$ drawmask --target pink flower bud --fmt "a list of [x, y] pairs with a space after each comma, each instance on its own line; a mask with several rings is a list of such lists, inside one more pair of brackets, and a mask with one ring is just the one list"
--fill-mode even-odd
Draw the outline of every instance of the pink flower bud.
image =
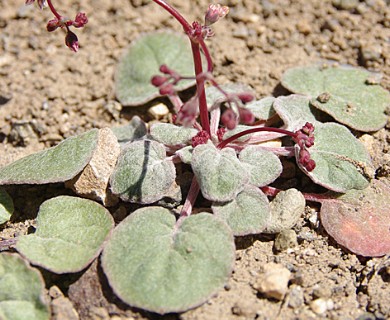
[[222, 18], [227, 15], [229, 11], [229, 7], [225, 6], [221, 6], [220, 4], [210, 4], [206, 12], [205, 17], [205, 25], [208, 26], [216, 22], [221, 18]]
[[51, 32], [57, 29], [57, 28], [61, 26], [60, 23], [60, 21], [56, 18], [53, 19], [48, 21], [48, 22], [46, 27], [48, 32]]
[[239, 112], [240, 122], [246, 124], [251, 124], [255, 121], [255, 117], [252, 112], [248, 109], [244, 108], [239, 108]]
[[252, 94], [248, 92], [242, 92], [244, 93], [240, 93], [237, 95], [238, 97], [241, 101], [241, 102], [245, 104], [246, 103], [251, 102], [254, 98], [253, 94]]
[[162, 66], [161, 64], [159, 71], [165, 74], [170, 74], [171, 70], [169, 69], [167, 65], [163, 64]]
[[235, 113], [232, 109], [227, 109], [223, 114], [221, 117], [221, 121], [225, 127], [229, 130], [230, 130], [234, 129], [237, 125], [237, 116]]
[[77, 36], [72, 31], [68, 30], [65, 39], [65, 43], [72, 51], [77, 52], [79, 48], [79, 45]]
[[75, 18], [75, 19], [72, 24], [74, 27], [79, 28], [83, 27], [84, 25], [88, 23], [88, 19], [85, 13], [78, 12]]
[[206, 132], [208, 131], [203, 130], [199, 132], [198, 133], [198, 134], [191, 139], [192, 143], [192, 147], [194, 147], [194, 148], [198, 145], [208, 143], [206, 142], [210, 139], [210, 135]]
[[174, 86], [170, 83], [169, 83], [162, 85], [160, 88], [159, 93], [162, 95], [171, 95], [175, 93], [174, 88]]
[[160, 87], [161, 86], [168, 80], [168, 78], [163, 76], [162, 76], [157, 75], [153, 76], [151, 80], [151, 84], [156, 87]]

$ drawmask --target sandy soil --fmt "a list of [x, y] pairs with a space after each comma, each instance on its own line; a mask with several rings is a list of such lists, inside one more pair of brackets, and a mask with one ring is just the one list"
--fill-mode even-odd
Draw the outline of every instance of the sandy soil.
[[[112, 126], [125, 123], [136, 113], [148, 121], [152, 120], [147, 107], [134, 109], [122, 108], [115, 98], [113, 87], [115, 68], [124, 48], [140, 33], [161, 28], [179, 28], [176, 22], [149, 0], [70, 0], [56, 1], [61, 12], [72, 16], [79, 11], [87, 12], [90, 21], [85, 29], [77, 31], [81, 45], [79, 53], [74, 54], [64, 46], [64, 37], [60, 30], [49, 34], [45, 31], [46, 21], [52, 18], [48, 10], [40, 12], [36, 6], [24, 7], [24, 0], [12, 1], [0, 0], [0, 166], [31, 153], [56, 144], [65, 138], [93, 127]], [[314, 218], [319, 208], [308, 208], [295, 229], [299, 245], [278, 254], [274, 249], [274, 237], [254, 236], [237, 239], [237, 259], [233, 275], [225, 289], [202, 306], [179, 315], [167, 315], [162, 317], [126, 307], [115, 298], [97, 271], [100, 267], [95, 263], [83, 274], [71, 277], [52, 277], [49, 286], [57, 285], [63, 292], [52, 286], [49, 291], [52, 300], [53, 318], [61, 319], [94, 319], [284, 319], [390, 319], [390, 261], [388, 257], [369, 259], [358, 257], [341, 248], [325, 234]], [[291, 66], [302, 65], [323, 59], [329, 59], [382, 72], [382, 85], [390, 90], [390, 2], [383, 0], [315, 0], [311, 1], [297, 0], [227, 0], [220, 3], [231, 6], [230, 15], [215, 26], [216, 37], [210, 42], [210, 50], [215, 60], [217, 80], [221, 83], [236, 81], [249, 84], [257, 91], [257, 98], [285, 93], [279, 84], [282, 73]], [[46, 188], [33, 189], [14, 190], [17, 211], [12, 222], [0, 227], [0, 237], [9, 238], [25, 232], [33, 225], [38, 205], [46, 196]], [[257, 292], [255, 284], [264, 264], [271, 262], [281, 264], [292, 273], [288, 291], [283, 301], [268, 299]], [[386, 128], [362, 138], [372, 156], [378, 178], [390, 185], [389, 123]], [[173, 4], [190, 20], [201, 19], [208, 4], [206, 0], [187, 1], [173, 0]], [[64, 193], [60, 186], [54, 186], [50, 193]], [[321, 313], [318, 306], [326, 308]]]

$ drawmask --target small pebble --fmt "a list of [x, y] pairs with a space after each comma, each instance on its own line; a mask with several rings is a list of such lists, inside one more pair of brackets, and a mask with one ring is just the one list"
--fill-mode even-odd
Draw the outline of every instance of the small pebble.
[[168, 114], [169, 112], [169, 110], [167, 106], [161, 103], [159, 104], [158, 104], [149, 108], [148, 113], [154, 118], [158, 120], [162, 118]]
[[284, 251], [290, 248], [294, 248], [294, 247], [298, 246], [297, 237], [297, 236], [294, 230], [290, 229], [286, 230], [284, 230], [279, 233], [276, 238], [274, 244], [274, 249], [279, 252]]
[[319, 298], [319, 299], [314, 300], [310, 303], [310, 307], [314, 313], [318, 314], [319, 315], [323, 314], [329, 310], [331, 310], [334, 308], [334, 304], [332, 300], [330, 299]]

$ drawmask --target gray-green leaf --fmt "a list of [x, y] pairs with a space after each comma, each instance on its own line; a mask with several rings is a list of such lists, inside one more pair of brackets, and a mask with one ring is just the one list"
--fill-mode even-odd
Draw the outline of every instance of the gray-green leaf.
[[236, 198], [229, 202], [225, 203], [213, 203], [212, 208], [213, 212], [219, 217], [226, 221], [231, 228], [235, 236], [239, 236], [259, 233], [264, 230], [268, 222], [270, 215], [270, 211], [268, 198], [264, 195], [260, 189], [252, 186], [247, 185], [243, 191], [238, 194]]
[[230, 148], [225, 148], [221, 150], [217, 149], [213, 144], [203, 144], [195, 147], [193, 151], [191, 165], [199, 183], [203, 196], [208, 200], [221, 202], [233, 200], [237, 194], [243, 190], [244, 186], [249, 181], [249, 174], [243, 165], [237, 158], [235, 151]]
[[191, 140], [198, 132], [198, 130], [193, 128], [189, 128], [168, 123], [157, 123], [152, 125], [150, 129], [150, 133], [153, 139], [166, 145], [171, 146], [182, 145], [188, 144]]
[[61, 273], [78, 272], [87, 266], [91, 261], [97, 257], [101, 250], [103, 243], [107, 238], [114, 225], [112, 217], [108, 211], [101, 205], [93, 201], [85, 199], [67, 196], [60, 196], [46, 201], [41, 205], [37, 219], [37, 229], [34, 234], [24, 235], [19, 238], [16, 246], [17, 250], [31, 262], [35, 264], [57, 273]]
[[114, 172], [110, 179], [111, 187], [113, 193], [120, 196], [122, 200], [126, 201], [142, 203], [154, 203], [170, 193], [170, 189], [175, 180], [176, 174], [175, 168], [173, 162], [167, 159], [164, 145], [152, 140], [146, 140], [136, 141], [128, 144], [123, 149]]
[[0, 225], [8, 221], [9, 221], [10, 218], [14, 210], [13, 200], [5, 190], [0, 188]]
[[275, 97], [265, 97], [259, 100], [252, 101], [248, 103], [247, 103], [245, 107], [250, 110], [257, 119], [263, 120], [267, 120], [271, 118], [271, 117], [275, 115], [275, 111], [273, 107], [273, 104], [275, 100]]
[[119, 143], [122, 145], [128, 142], [139, 139], [146, 135], [147, 133], [146, 123], [137, 116], [134, 116], [128, 124], [121, 126], [111, 128], [113, 132], [117, 138]]
[[93, 129], [78, 136], [68, 138], [56, 146], [25, 157], [14, 162], [0, 169], [0, 184], [39, 184], [63, 182], [71, 179], [81, 172], [90, 160], [97, 145], [98, 137], [98, 129]]
[[21, 258], [15, 254], [2, 253], [0, 256], [0, 319], [35, 320], [48, 320], [50, 316], [48, 304], [44, 298], [44, 283], [41, 275], [38, 270], [32, 268]]
[[[188, 40], [180, 34], [164, 31], [166, 32], [156, 32], [143, 35], [138, 39], [133, 41], [125, 53], [117, 68], [115, 80], [116, 94], [118, 99], [123, 105], [136, 106], [144, 103], [160, 96], [158, 88], [154, 87], [151, 83], [151, 78], [155, 75], [159, 74], [160, 65], [165, 64], [170, 68], [182, 75], [186, 76], [190, 76], [194, 74], [194, 70], [192, 54]], [[195, 80], [183, 80], [175, 87], [181, 91], [195, 84]]]
[[263, 148], [258, 146], [250, 145], [243, 149], [240, 153], [239, 158], [241, 162], [246, 168], [250, 175], [250, 183], [257, 187], [261, 187], [269, 184], [279, 177], [281, 173], [283, 168], [281, 163], [278, 157], [274, 153]]
[[[308, 149], [312, 158], [317, 163], [314, 171], [308, 172], [300, 166], [303, 171], [316, 183], [336, 192], [345, 192], [351, 189], [363, 189], [368, 186], [373, 170], [368, 153], [358, 139], [355, 138], [346, 127], [335, 123], [327, 123], [322, 125], [317, 124], [314, 133], [315, 140], [314, 145]], [[299, 149], [296, 145], [296, 157], [298, 158]]]
[[114, 231], [103, 252], [102, 259], [103, 269], [114, 292], [124, 301], [130, 305], [162, 314], [172, 312], [180, 312], [199, 305], [224, 286], [229, 277], [234, 263], [235, 251], [234, 241], [230, 228], [220, 220], [207, 213], [201, 213], [184, 219], [177, 223], [174, 215], [166, 209], [159, 207], [150, 207], [137, 210], [119, 224]]
[[387, 118], [383, 111], [390, 105], [390, 95], [388, 91], [376, 84], [373, 84], [369, 79], [373, 77], [373, 74], [366, 70], [348, 66], [314, 65], [306, 67], [298, 67], [287, 70], [283, 76], [282, 81], [283, 85], [292, 92], [310, 95], [312, 98], [311, 102], [317, 108], [329, 114], [338, 121], [354, 129], [362, 131], [377, 131], [385, 125]]

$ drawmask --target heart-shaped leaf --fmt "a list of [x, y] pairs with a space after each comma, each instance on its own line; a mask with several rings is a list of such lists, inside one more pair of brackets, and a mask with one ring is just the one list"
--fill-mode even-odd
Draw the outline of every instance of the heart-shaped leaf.
[[119, 224], [114, 231], [103, 252], [102, 259], [103, 269], [113, 290], [122, 300], [130, 305], [162, 314], [172, 312], [180, 312], [199, 305], [204, 302], [227, 282], [231, 272], [235, 257], [235, 249], [233, 237], [230, 228], [224, 223], [211, 214], [205, 213], [197, 214], [176, 222], [175, 216], [166, 209], [159, 207], [148, 207], [137, 210]]
[[244, 186], [249, 181], [249, 174], [238, 159], [234, 150], [230, 148], [225, 148], [221, 150], [217, 149], [213, 144], [203, 144], [195, 147], [193, 151], [191, 165], [200, 186], [203, 196], [208, 200], [221, 202], [225, 201], [229, 201], [235, 198], [237, 194], [243, 190]]
[[300, 192], [294, 188], [279, 192], [271, 202], [270, 205], [270, 212], [271, 217], [265, 231], [267, 233], [279, 233], [284, 230], [290, 229], [294, 227], [304, 212], [306, 202], [304, 197], [301, 192]]
[[281, 163], [278, 157], [272, 152], [258, 146], [249, 145], [240, 152], [239, 158], [241, 162], [246, 168], [246, 169], [250, 174], [250, 183], [258, 187], [261, 187], [269, 184], [279, 177], [281, 173], [283, 168]]
[[170, 194], [170, 190], [175, 180], [176, 173], [174, 165], [172, 161], [166, 158], [166, 153], [164, 145], [152, 140], [146, 140], [137, 141], [127, 144], [123, 149], [118, 161], [116, 168], [110, 180], [112, 192], [120, 196], [122, 200], [126, 201], [142, 203], [152, 203], [157, 201]]
[[10, 218], [14, 210], [13, 200], [5, 190], [0, 188], [0, 225], [8, 221], [9, 221]]
[[78, 136], [68, 138], [56, 146], [28, 156], [18, 160], [0, 169], [0, 184], [40, 184], [62, 182], [71, 179], [81, 172], [90, 160], [97, 145], [98, 137], [98, 129], [93, 129]]
[[271, 117], [275, 115], [275, 111], [273, 107], [273, 104], [275, 100], [275, 97], [266, 97], [259, 100], [253, 101], [250, 102], [246, 104], [246, 108], [249, 109], [256, 118], [262, 120], [267, 120], [271, 118]]
[[314, 108], [311, 104], [308, 96], [293, 94], [295, 95], [283, 96], [276, 98], [273, 107], [276, 111], [285, 124], [286, 129], [294, 132], [300, 129], [308, 122], [312, 123], [315, 126], [318, 122], [315, 116], [319, 111]]
[[[164, 31], [145, 34], [133, 41], [125, 53], [117, 68], [115, 80], [116, 94], [117, 98], [123, 105], [134, 106], [140, 105], [157, 97], [160, 96], [158, 88], [151, 84], [151, 78], [155, 75], [159, 74], [159, 69], [162, 64], [166, 64], [170, 68], [174, 70], [179, 74], [185, 76], [190, 76], [194, 74], [194, 69], [192, 53], [187, 39], [180, 34]], [[195, 80], [183, 80], [175, 87], [179, 90], [183, 90], [195, 84]]]
[[371, 81], [373, 74], [363, 69], [347, 66], [316, 65], [305, 67], [298, 67], [287, 70], [283, 76], [282, 81], [283, 86], [295, 93], [307, 94], [312, 97], [312, 104], [317, 108], [329, 114], [338, 121], [354, 129], [362, 131], [376, 131], [383, 127], [387, 121], [387, 117], [384, 113], [385, 109], [390, 105], [390, 95], [388, 91]]
[[322, 224], [329, 235], [333, 237], [338, 243], [356, 254], [364, 256], [375, 257], [382, 256], [390, 253], [390, 189], [384, 183], [377, 180], [372, 180], [370, 186], [363, 190], [350, 190], [346, 194], [340, 195], [336, 198], [322, 201], [321, 211], [320, 215]]
[[37, 320], [50, 320], [50, 314], [48, 304], [44, 298], [44, 283], [41, 275], [38, 270], [32, 268], [21, 258], [17, 254], [0, 253], [0, 319]]
[[138, 117], [139, 116], [134, 116], [131, 120], [127, 125], [120, 126], [111, 128], [117, 138], [119, 143], [122, 145], [128, 142], [136, 140], [141, 138], [147, 134], [147, 130], [145, 122]]
[[103, 243], [107, 238], [114, 225], [113, 219], [109, 212], [102, 206], [95, 202], [90, 200], [67, 196], [60, 196], [46, 201], [41, 205], [37, 219], [37, 229], [34, 234], [24, 235], [18, 239], [16, 249], [32, 263], [54, 272], [61, 273], [78, 272], [87, 266], [91, 261], [97, 257], [101, 250]]
[[191, 140], [198, 132], [198, 130], [193, 128], [178, 126], [168, 123], [157, 123], [152, 125], [150, 129], [150, 133], [153, 139], [157, 140], [157, 141], [169, 146], [183, 145], [188, 144]]
[[243, 191], [239, 193], [235, 199], [226, 203], [213, 203], [212, 208], [213, 212], [219, 217], [226, 221], [231, 228], [235, 236], [239, 236], [259, 233], [264, 230], [268, 222], [270, 215], [269, 203], [268, 198], [264, 195], [260, 189], [252, 186], [246, 186]]
[[[309, 173], [302, 165], [298, 164], [300, 167], [314, 182], [336, 192], [345, 192], [351, 189], [363, 189], [368, 186], [373, 170], [368, 153], [360, 141], [353, 136], [346, 127], [335, 123], [327, 123], [322, 125], [317, 124], [314, 133], [315, 141], [313, 146], [308, 149], [312, 159], [316, 162], [316, 166], [314, 170]], [[296, 144], [296, 158], [299, 159], [299, 149]]]

